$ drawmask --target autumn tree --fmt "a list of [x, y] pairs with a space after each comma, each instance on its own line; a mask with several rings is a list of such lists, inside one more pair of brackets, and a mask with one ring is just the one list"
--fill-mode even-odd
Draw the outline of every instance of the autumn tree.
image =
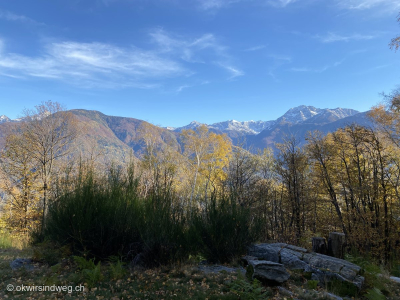
[[213, 185], [217, 180], [221, 180], [225, 175], [224, 167], [227, 167], [230, 154], [232, 149], [230, 140], [224, 135], [219, 135], [209, 131], [205, 125], [203, 125], [194, 130], [184, 130], [181, 134], [184, 146], [184, 153], [190, 166], [193, 171], [193, 179], [191, 187], [190, 206], [192, 206], [198, 181], [199, 175], [202, 175], [204, 180], [204, 195], [206, 199], [210, 184]]
[[16, 134], [17, 130], [15, 126], [7, 136], [4, 148], [0, 156], [0, 167], [1, 189], [6, 192], [7, 196], [6, 204], [3, 208], [3, 211], [6, 211], [6, 221], [10, 229], [17, 232], [25, 233], [34, 227], [39, 219], [40, 213], [39, 209], [38, 176], [38, 171], [31, 156], [21, 145], [25, 142], [20, 135]]
[[42, 230], [48, 205], [47, 200], [47, 192], [52, 184], [52, 176], [56, 169], [56, 165], [61, 159], [71, 153], [71, 148], [70, 146], [77, 136], [79, 131], [73, 113], [66, 111], [58, 102], [47, 101], [37, 106], [32, 110], [24, 110], [24, 117], [19, 125], [18, 134], [19, 148], [23, 151], [32, 159], [32, 163], [37, 170], [41, 184], [41, 190], [43, 199], [42, 210]]
[[326, 192], [329, 196], [331, 202], [335, 209], [338, 218], [339, 218], [342, 230], [347, 236], [347, 230], [343, 218], [339, 202], [337, 188], [335, 180], [335, 175], [337, 171], [335, 167], [336, 162], [335, 157], [335, 150], [332, 144], [327, 137], [323, 137], [321, 132], [309, 132], [306, 138], [308, 142], [306, 149], [312, 162], [314, 162], [313, 166], [314, 174], [316, 175], [317, 179], [321, 181]]
[[139, 129], [139, 136], [145, 146], [143, 156], [141, 163], [142, 169], [147, 171], [150, 174], [144, 174], [145, 178], [144, 187], [144, 197], [151, 191], [156, 193], [161, 191], [169, 193], [173, 190], [180, 160], [181, 160], [181, 156], [177, 150], [176, 145], [172, 145], [169, 140], [165, 140], [163, 137], [161, 128], [144, 121]]
[[294, 227], [296, 240], [298, 243], [304, 229], [304, 214], [302, 214], [306, 199], [306, 186], [307, 158], [303, 150], [298, 146], [298, 142], [294, 136], [285, 139], [283, 143], [277, 144], [278, 152], [276, 163], [276, 170], [287, 192], [289, 202], [291, 207], [289, 227]]

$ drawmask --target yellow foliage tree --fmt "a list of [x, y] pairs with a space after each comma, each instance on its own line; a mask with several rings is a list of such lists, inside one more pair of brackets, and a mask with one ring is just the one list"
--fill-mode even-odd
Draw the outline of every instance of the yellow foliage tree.
[[218, 180], [222, 180], [226, 177], [225, 168], [228, 164], [232, 149], [231, 142], [226, 135], [219, 135], [209, 131], [205, 125], [201, 125], [195, 130], [183, 130], [181, 133], [184, 145], [184, 152], [187, 158], [188, 163], [193, 171], [193, 180], [191, 189], [190, 206], [192, 206], [196, 188], [198, 184], [198, 179], [199, 175], [202, 175], [205, 186], [204, 195], [206, 201], [208, 192], [211, 184], [215, 189], [215, 185]]

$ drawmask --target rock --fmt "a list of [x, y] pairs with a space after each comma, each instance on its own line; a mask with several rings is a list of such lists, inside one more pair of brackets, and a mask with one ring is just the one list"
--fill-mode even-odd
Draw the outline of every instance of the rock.
[[16, 270], [21, 268], [23, 267], [27, 270], [31, 270], [35, 267], [32, 265], [32, 261], [33, 260], [29, 259], [18, 258], [9, 263], [12, 270]]
[[218, 265], [200, 265], [198, 268], [200, 271], [206, 274], [213, 273], [225, 272], [232, 273], [236, 273], [241, 272], [241, 273], [245, 274], [246, 270], [245, 272], [244, 268], [235, 268]]
[[330, 299], [335, 300], [342, 300], [344, 299], [340, 297], [330, 293], [326, 292], [325, 291], [325, 295]]
[[278, 289], [280, 293], [281, 294], [285, 296], [287, 296], [292, 297], [293, 295], [294, 294], [290, 291], [280, 286], [279, 285]]
[[248, 253], [250, 256], [254, 256], [261, 260], [271, 261], [272, 262], [279, 263], [279, 253], [282, 247], [278, 244], [257, 244], [259, 245], [254, 245], [249, 247]]
[[400, 278], [398, 277], [390, 276], [389, 279], [394, 282], [399, 283], [400, 283]]
[[307, 264], [303, 261], [302, 260], [302, 254], [298, 252], [288, 249], [285, 249], [285, 248], [281, 250], [280, 255], [280, 263], [281, 263], [287, 268], [291, 270], [296, 270], [294, 269], [300, 270], [304, 270]]
[[321, 286], [324, 286], [327, 282], [333, 278], [337, 278], [341, 281], [345, 281], [355, 285], [360, 290], [364, 282], [364, 278], [360, 276], [361, 268], [356, 265], [341, 259], [313, 252], [307, 252], [307, 250], [303, 248], [285, 244], [278, 243], [276, 244], [264, 244], [254, 245], [249, 248], [249, 255], [256, 257], [260, 260], [264, 260], [276, 263], [282, 264], [287, 268], [291, 270], [299, 269], [311, 273], [312, 280], [318, 280]]
[[241, 261], [246, 265], [248, 265], [248, 261], [253, 260], [258, 260], [258, 258], [254, 256], [251, 256], [247, 255], [242, 257], [241, 256]]
[[277, 263], [269, 261], [257, 260], [249, 260], [249, 266], [251, 266], [251, 270], [252, 274], [248, 274], [254, 279], [257, 279], [263, 281], [271, 282], [280, 284], [285, 282], [289, 279], [290, 275], [282, 264]]

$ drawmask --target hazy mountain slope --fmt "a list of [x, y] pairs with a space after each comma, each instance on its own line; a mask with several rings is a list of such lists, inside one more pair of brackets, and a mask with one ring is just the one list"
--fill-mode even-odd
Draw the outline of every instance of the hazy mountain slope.
[[[256, 135], [265, 130], [271, 130], [278, 124], [282, 124], [286, 123], [293, 124], [307, 123], [316, 124], [327, 124], [359, 113], [358, 111], [351, 109], [335, 108], [337, 109], [322, 109], [311, 106], [303, 105], [289, 109], [284, 115], [275, 120], [265, 121], [244, 121], [242, 122], [234, 120], [227, 121], [210, 124], [204, 124], [209, 128], [215, 131], [225, 133], [230, 137], [235, 139], [236, 138], [251, 135]], [[195, 129], [202, 124], [198, 122], [194, 121], [185, 126], [173, 129], [176, 132], [180, 132], [185, 129]]]
[[267, 147], [274, 147], [274, 143], [280, 143], [287, 137], [294, 135], [298, 140], [300, 145], [305, 145], [305, 137], [308, 131], [318, 130], [325, 134], [327, 133], [336, 131], [337, 129], [354, 123], [365, 126], [372, 126], [372, 122], [367, 115], [368, 112], [363, 112], [331, 122], [326, 122], [323, 120], [316, 120], [319, 122], [311, 122], [311, 117], [307, 122], [303, 122], [295, 124], [284, 122], [277, 124], [270, 129], [266, 130], [255, 136], [246, 136], [247, 144], [251, 145], [256, 149], [261, 149]]
[[[101, 113], [97, 111], [77, 110], [70, 110], [85, 124], [90, 125], [87, 131], [86, 138], [93, 141], [98, 135], [100, 139], [98, 142], [106, 149], [110, 147], [122, 151], [119, 155], [128, 156], [132, 149], [134, 150], [134, 154], [137, 156], [142, 153], [144, 145], [140, 138], [140, 127], [145, 123], [152, 127], [153, 125], [139, 119], [122, 117], [110, 116]], [[159, 138], [162, 142], [174, 147], [178, 147], [177, 134], [166, 129], [159, 128]]]
[[[233, 143], [241, 145], [245, 142], [246, 146], [255, 150], [267, 147], [273, 147], [274, 143], [282, 142], [285, 136], [295, 135], [301, 144], [305, 143], [305, 136], [308, 131], [318, 130], [324, 133], [330, 132], [352, 123], [368, 126], [372, 125], [366, 113], [359, 113], [355, 110], [338, 108], [334, 109], [322, 109], [303, 105], [289, 110], [282, 116], [276, 120], [270, 121], [252, 121], [240, 122], [233, 120], [207, 125], [211, 131], [219, 134], [225, 133], [231, 138]], [[109, 161], [114, 160], [123, 162], [128, 159], [133, 149], [134, 155], [139, 157], [143, 151], [144, 145], [140, 138], [139, 132], [142, 125], [155, 126], [141, 120], [132, 118], [109, 116], [97, 111], [78, 109], [70, 111], [76, 116], [81, 134], [76, 143], [76, 153], [95, 154], [101, 154], [102, 159]], [[178, 149], [181, 145], [180, 132], [185, 129], [194, 129], [202, 124], [195, 121], [186, 126], [171, 130], [164, 128], [157, 128], [158, 139], [163, 143], [170, 145]], [[0, 123], [0, 146], [3, 145], [6, 129], [14, 125], [18, 126], [18, 122], [4, 118], [4, 122]]]

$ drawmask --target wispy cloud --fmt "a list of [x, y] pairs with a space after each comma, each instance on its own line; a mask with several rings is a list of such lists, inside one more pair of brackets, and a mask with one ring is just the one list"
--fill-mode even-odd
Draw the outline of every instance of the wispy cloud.
[[297, 1], [298, 0], [270, 0], [267, 2], [271, 5], [278, 7], [285, 7]]
[[245, 49], [244, 51], [248, 51], [251, 52], [261, 50], [266, 48], [266, 46], [264, 45], [258, 45], [260, 46], [256, 46]]
[[199, 4], [200, 9], [208, 11], [213, 11], [226, 7], [230, 6], [233, 4], [241, 2], [245, 2], [249, 3], [250, 2], [255, 4], [264, 5], [266, 4], [277, 7], [285, 7], [297, 1], [298, 0], [197, 0]]
[[400, 7], [400, 2], [397, 0], [336, 0], [337, 4], [341, 7], [345, 9], [356, 10], [362, 10], [380, 7], [388, 9], [399, 9]]
[[[197, 38], [185, 38], [169, 33], [162, 29], [156, 29], [149, 33], [152, 39], [158, 46], [159, 51], [165, 52], [169, 52], [174, 54], [178, 54], [183, 60], [190, 62], [204, 62], [201, 58], [201, 54], [208, 50], [210, 50], [216, 55], [222, 56], [225, 55], [225, 47], [219, 44], [217, 40], [214, 35], [209, 33], [201, 36]], [[198, 55], [198, 57], [194, 56]]]
[[242, 1], [244, 0], [198, 0], [199, 4], [201, 9], [206, 10], [211, 10], [218, 9], [222, 7], [229, 6], [230, 4]]
[[7, 21], [20, 22], [32, 24], [37, 25], [44, 25], [44, 23], [38, 22], [30, 18], [23, 15], [19, 15], [11, 12], [9, 11], [0, 10], [0, 19], [2, 19]]
[[269, 76], [276, 82], [280, 82], [280, 81], [276, 73], [283, 65], [290, 64], [292, 61], [292, 57], [287, 55], [279, 54], [271, 54], [267, 56], [272, 60], [272, 63], [268, 70], [268, 76]]
[[233, 79], [237, 77], [243, 76], [244, 74], [244, 72], [235, 67], [230, 65], [226, 65], [222, 63], [219, 63], [220, 66], [229, 72], [231, 76], [227, 79]]
[[179, 86], [176, 90], [177, 93], [179, 93], [185, 89], [189, 88], [191, 86], [187, 85], [181, 85], [183, 86]]
[[118, 47], [114, 45], [103, 43], [82, 43], [70, 41], [45, 44], [39, 56], [30, 56], [7, 52], [3, 46], [3, 42], [0, 39], [0, 76], [15, 78], [56, 80], [80, 86], [87, 87], [119, 88], [123, 87], [158, 88], [162, 83], [171, 78], [182, 78], [181, 90], [191, 85], [189, 78], [198, 75], [195, 79], [200, 80], [203, 74], [197, 75], [196, 63], [205, 66], [200, 68], [206, 72], [217, 66], [229, 73], [231, 79], [245, 74], [235, 66], [232, 57], [227, 53], [226, 48], [219, 43], [213, 34], [205, 34], [195, 38], [182, 38], [174, 34], [169, 34], [163, 30], [158, 29], [150, 32], [150, 37], [155, 44], [149, 50], [136, 47]]
[[147, 51], [132, 47], [128, 49], [101, 43], [89, 43], [63, 42], [46, 45], [44, 55], [37, 57], [32, 57], [11, 53], [0, 53], [0, 71], [16, 77], [33, 78], [45, 78], [63, 81], [89, 87], [95, 86], [106, 87], [137, 86], [136, 87], [148, 88], [155, 87], [154, 83], [148, 83], [147, 81], [161, 78], [179, 76], [188, 72], [183, 66], [172, 60], [159, 56], [151, 51]]
[[377, 37], [376, 35], [365, 35], [359, 34], [345, 35], [341, 35], [334, 33], [331, 32], [326, 35], [322, 36], [320, 35], [314, 36], [319, 40], [324, 43], [343, 42], [356, 41], [365, 40], [369, 40], [373, 39]]
[[290, 69], [290, 71], [295, 72], [301, 72], [318, 73], [322, 73], [330, 69], [335, 68], [341, 65], [345, 60], [346, 59], [342, 59], [342, 60], [334, 62], [334, 63], [326, 65], [323, 67], [319, 68], [315, 68], [303, 67], [297, 68], [295, 67]]
[[276, 62], [278, 62], [280, 64], [283, 62], [290, 62], [292, 61], [292, 57], [287, 55], [279, 54], [269, 54], [271, 55], [267, 55]]
[[153, 40], [158, 46], [160, 51], [178, 57], [188, 63], [212, 64], [216, 61], [219, 62], [214, 64], [224, 69], [230, 73], [230, 79], [244, 75], [244, 72], [235, 67], [232, 61], [233, 59], [228, 53], [227, 47], [223, 46], [213, 34], [208, 33], [196, 38], [186, 38], [169, 33], [162, 29], [156, 29], [150, 33]]

